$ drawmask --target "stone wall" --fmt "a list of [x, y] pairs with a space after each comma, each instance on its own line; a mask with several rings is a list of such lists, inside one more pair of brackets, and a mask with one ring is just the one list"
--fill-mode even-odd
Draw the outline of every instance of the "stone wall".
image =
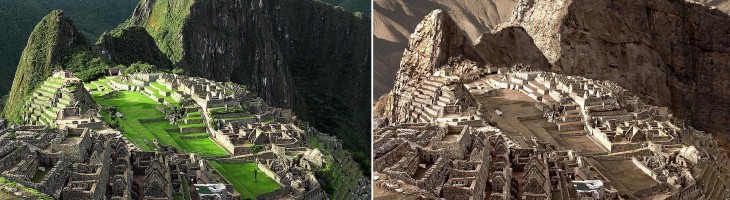
[[180, 131], [182, 134], [188, 133], [205, 132], [207, 130], [206, 127], [192, 127], [182, 128], [181, 126]]
[[402, 158], [410, 151], [411, 151], [410, 146], [407, 142], [404, 141], [399, 145], [381, 157], [375, 159], [373, 165], [373, 169], [376, 171], [381, 172], [386, 168], [391, 166], [396, 163]]
[[282, 178], [268, 167], [268, 166], [259, 162], [257, 164], [260, 170], [266, 174], [268, 176], [278, 183], [281, 184], [281, 182]]
[[697, 184], [691, 184], [674, 193], [666, 199], [669, 200], [686, 200], [701, 199], [702, 196], [704, 196], [701, 189], [700, 188]]
[[24, 145], [24, 146], [19, 147], [14, 150], [9, 154], [1, 159], [0, 160], [0, 171], [5, 171], [16, 165], [30, 154], [30, 150], [29, 147]]
[[644, 143], [613, 143], [610, 147], [611, 153], [622, 152], [630, 151], [639, 149], [644, 147]]
[[646, 189], [641, 190], [634, 192], [634, 196], [641, 198], [643, 197], [647, 197], [670, 189], [670, 187], [665, 183], [661, 183], [659, 184], [653, 185]]
[[[262, 194], [256, 196], [256, 199], [285, 199], [285, 196], [290, 194], [292, 193], [291, 189], [292, 188], [288, 186], [284, 186], [284, 187], [277, 189], [268, 193]], [[312, 199], [317, 199], [315, 198], [314, 198]]]

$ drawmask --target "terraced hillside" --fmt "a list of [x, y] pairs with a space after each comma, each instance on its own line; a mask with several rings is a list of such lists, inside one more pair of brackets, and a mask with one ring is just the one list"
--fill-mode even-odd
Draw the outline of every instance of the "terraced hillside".
[[24, 99], [24, 104], [22, 110], [23, 119], [27, 124], [42, 125], [48, 125], [55, 126], [54, 121], [57, 117], [58, 112], [64, 108], [71, 106], [75, 101], [74, 93], [76, 89], [75, 83], [67, 83], [62, 77], [50, 77], [31, 93], [32, 95]]
[[119, 118], [111, 117], [110, 113], [103, 113], [107, 122], [110, 123], [116, 122], [127, 137], [142, 150], [153, 150], [157, 149], [154, 141], [158, 142], [162, 145], [175, 147], [189, 152], [198, 153], [204, 156], [224, 156], [229, 154], [211, 140], [205, 130], [188, 133], [181, 133], [181, 130], [186, 130], [192, 127], [205, 127], [204, 123], [200, 122], [188, 124], [182, 123], [177, 126], [169, 124], [169, 121], [165, 119], [165, 114], [159, 110], [172, 109], [168, 105], [178, 108], [181, 106], [176, 100], [171, 97], [172, 91], [159, 83], [145, 86], [143, 92], [133, 91], [126, 91], [116, 92], [110, 83], [119, 87], [130, 86], [122, 83], [121, 79], [117, 78], [105, 78], [92, 82], [87, 86], [92, 93], [96, 101], [103, 107], [115, 107], [117, 112], [121, 113], [124, 116]]

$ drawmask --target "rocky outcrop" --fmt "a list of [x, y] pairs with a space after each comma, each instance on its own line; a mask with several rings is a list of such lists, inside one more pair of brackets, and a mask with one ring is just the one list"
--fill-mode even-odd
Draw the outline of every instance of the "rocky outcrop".
[[384, 108], [380, 108], [375, 110], [383, 110], [385, 117], [391, 122], [405, 120], [403, 115], [407, 114], [399, 111], [405, 107], [408, 102], [404, 101], [400, 101], [400, 99], [407, 99], [414, 91], [416, 85], [427, 77], [446, 65], [450, 58], [459, 56], [463, 56], [481, 62], [475, 51], [470, 43], [463, 34], [459, 33], [459, 28], [450, 16], [441, 10], [435, 10], [425, 17], [423, 21], [419, 23], [411, 37], [408, 47], [404, 51], [400, 66], [396, 78], [394, 88], [389, 95], [380, 99], [388, 102]]
[[504, 21], [510, 18], [511, 12], [515, 4], [515, 0], [452, 0], [448, 1], [438, 0], [423, 0], [416, 3], [409, 0], [373, 0], [374, 47], [373, 72], [373, 92], [376, 99], [393, 89], [395, 79], [404, 50], [409, 45], [409, 39], [417, 25], [433, 10], [440, 9], [448, 13], [471, 43], [476, 43], [482, 34], [491, 30]]
[[110, 33], [104, 33], [98, 40], [97, 45], [103, 47], [103, 52], [109, 56], [109, 59], [116, 63], [126, 65], [139, 62], [151, 64], [156, 66], [161, 69], [169, 69], [172, 67], [172, 63], [168, 59], [163, 52], [160, 51], [154, 40], [143, 27], [135, 26], [131, 26], [116, 32]]
[[459, 28], [450, 16], [441, 10], [435, 10], [425, 17], [425, 18], [416, 28], [410, 39], [408, 47], [404, 51], [394, 86], [394, 91], [401, 92], [407, 89], [406, 87], [410, 85], [414, 85], [421, 80], [446, 64], [450, 57], [463, 56], [481, 63], [481, 59], [476, 54], [472, 46], [465, 36], [459, 32]]
[[385, 117], [387, 123], [402, 122], [405, 113], [399, 110], [410, 103], [400, 99], [407, 99], [414, 94], [417, 87], [423, 80], [436, 72], [457, 76], [466, 79], [475, 78], [485, 74], [488, 67], [509, 67], [517, 65], [529, 65], [532, 69], [543, 70], [550, 70], [550, 65], [524, 29], [520, 27], [505, 27], [490, 33], [486, 33], [479, 37], [478, 42], [473, 45], [460, 33], [459, 28], [449, 14], [440, 10], [435, 10], [420, 23], [412, 35], [408, 46], [404, 51], [399, 70], [397, 74], [394, 89], [389, 93], [381, 97], [374, 106], [374, 116], [379, 117]]
[[17, 114], [19, 106], [24, 103], [22, 99], [29, 94], [52, 73], [54, 65], [60, 62], [64, 53], [72, 49], [87, 45], [83, 36], [77, 29], [69, 18], [60, 10], [54, 10], [43, 18], [36, 26], [30, 36], [19, 62], [9, 97], [5, 105], [4, 111], [4, 115], [12, 121], [17, 121]]
[[550, 69], [550, 64], [537, 47], [529, 34], [521, 27], [506, 27], [498, 29], [490, 33], [483, 34], [478, 40], [474, 48], [477, 53], [488, 67], [509, 67], [517, 65], [529, 65], [533, 69], [546, 71]]
[[730, 46], [730, 38], [726, 37], [730, 29], [730, 17], [724, 13], [704, 6], [683, 1], [643, 0], [596, 1], [588, 0], [561, 1], [549, 0], [539, 1], [521, 1], [519, 10], [524, 10], [524, 14], [515, 15], [510, 24], [524, 27], [548, 60], [553, 66], [553, 71], [560, 73], [585, 76], [589, 78], [609, 80], [616, 82], [653, 104], [670, 107], [676, 116], [690, 121], [691, 125], [701, 130], [717, 133], [729, 133], [728, 120], [730, 116]]

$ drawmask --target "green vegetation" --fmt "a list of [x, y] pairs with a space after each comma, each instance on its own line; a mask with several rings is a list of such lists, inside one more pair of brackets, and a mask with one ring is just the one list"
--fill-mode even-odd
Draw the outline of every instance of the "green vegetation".
[[[207, 136], [208, 134], [204, 132], [202, 133], [197, 133], [183, 134], [177, 131], [171, 132], [165, 130], [173, 129], [178, 128], [172, 125], [169, 125], [167, 121], [162, 122], [144, 123], [144, 125], [150, 132], [157, 133], [159, 137], [165, 139], [165, 142], [160, 142], [166, 145], [171, 145], [175, 147], [189, 152], [193, 152], [198, 153], [204, 156], [218, 156], [227, 155], [227, 152], [220, 147], [214, 142], [210, 138], [190, 139], [182, 139], [181, 136], [198, 136], [202, 135]], [[168, 137], [163, 136], [166, 134]]]
[[210, 108], [208, 109], [208, 113], [211, 115], [223, 114], [234, 113], [244, 112], [246, 111], [242, 108], [237, 106], [232, 106], [228, 107], [222, 107]]
[[173, 198], [175, 200], [189, 200], [191, 199], [189, 187], [187, 179], [181, 179], [182, 190], [182, 194], [175, 195]]
[[36, 174], [31, 178], [31, 181], [37, 183], [42, 182], [44, 178], [47, 173], [47, 171], [45, 171], [37, 170]]
[[156, 66], [149, 64], [137, 62], [130, 65], [126, 68], [124, 73], [127, 74], [132, 74], [140, 72], [143, 73], [148, 73], [156, 71]]
[[[53, 54], [59, 51], [68, 48], [72, 48], [85, 45], [85, 41], [77, 31], [69, 19], [64, 16], [63, 12], [57, 10], [52, 12], [42, 19], [36, 26], [29, 38], [28, 43], [19, 62], [9, 97], [5, 107], [5, 114], [10, 120], [18, 120], [17, 111], [19, 106], [25, 104], [21, 99], [28, 95], [52, 73], [52, 68], [54, 59], [58, 59], [59, 55]], [[77, 33], [78, 38], [63, 38], [57, 33], [60, 31], [72, 31]]]
[[[124, 118], [119, 118], [111, 119], [110, 113], [103, 113], [105, 120], [109, 123], [113, 121], [119, 124], [119, 127], [123, 130], [123, 134], [134, 143], [144, 150], [154, 150], [155, 146], [152, 142], [156, 140], [164, 145], [170, 145], [189, 152], [199, 153], [204, 156], [216, 156], [227, 155], [227, 152], [221, 148], [209, 138], [191, 139], [183, 139], [182, 136], [190, 136], [207, 135], [207, 133], [189, 134], [183, 134], [178, 131], [168, 131], [171, 130], [177, 130], [178, 126], [170, 125], [166, 120], [158, 122], [141, 123], [136, 119], [149, 119], [164, 118], [165, 114], [155, 109], [159, 104], [148, 97], [138, 92], [133, 92], [126, 91], [119, 92], [115, 98], [104, 99], [99, 93], [93, 95], [97, 102], [106, 107], [115, 106], [117, 111], [124, 114]], [[204, 124], [198, 124], [184, 125], [187, 126], [204, 127]]]
[[200, 123], [190, 124], [180, 123], [182, 124], [178, 126], [181, 128], [196, 128], [205, 127], [205, 124], [204, 123]]
[[148, 19], [141, 24], [132, 24], [129, 20], [123, 24], [120, 25], [115, 31], [119, 31], [130, 26], [137, 25], [144, 27], [151, 36], [152, 36], [162, 52], [174, 63], [180, 61], [183, 49], [182, 42], [179, 37], [185, 22], [190, 12], [189, 8], [194, 2], [194, 0], [168, 1], [153, 1], [154, 3], [151, 14]]
[[163, 69], [171, 69], [172, 65], [171, 61], [166, 56], [158, 47], [151, 35], [142, 27], [136, 26], [132, 26], [119, 30], [115, 30], [110, 33], [106, 32], [101, 36], [96, 44], [102, 46], [107, 50], [109, 54], [114, 55], [110, 58], [115, 62], [125, 65], [130, 65], [136, 63], [148, 63], [152, 65], [158, 66]]
[[[33, 195], [31, 198], [34, 199], [48, 200], [52, 200], [53, 198], [36, 190], [35, 189], [26, 187], [18, 184], [14, 182], [7, 181], [4, 177], [0, 177], [0, 187], [10, 187], [17, 188], [26, 193]], [[19, 197], [9, 194], [3, 193], [5, 192], [0, 192], [0, 199], [16, 199], [14, 198], [20, 199]]]
[[[242, 195], [242, 199], [248, 199], [246, 198], [255, 199], [256, 195], [264, 194], [275, 190], [282, 187], [280, 185], [260, 170], [255, 163], [245, 163], [241, 164], [237, 163], [220, 163], [216, 161], [210, 161], [210, 164], [215, 168], [228, 180], [232, 182], [234, 189]], [[254, 170], [257, 170], [256, 175], [257, 179], [254, 179]]]
[[69, 70], [74, 72], [74, 76], [86, 82], [100, 78], [105, 75], [108, 69], [113, 65], [107, 61], [103, 59], [93, 52], [87, 47], [77, 47], [70, 50], [63, 55], [60, 62], [54, 64], [54, 68], [59, 69]]
[[[52, 1], [38, 0], [0, 0], [0, 20], [3, 24], [0, 33], [0, 64], [0, 96], [7, 94], [10, 90], [23, 50], [27, 45], [29, 36], [39, 22], [52, 11], [56, 9], [64, 10], [65, 14], [74, 21], [82, 35], [93, 40], [107, 30], [111, 30], [129, 17], [139, 0], [108, 0], [104, 1], [92, 0], [56, 0]], [[45, 56], [37, 58], [47, 58]], [[18, 100], [21, 98], [16, 98], [13, 100]]]
[[[250, 147], [250, 151], [254, 156], [255, 158], [259, 152], [263, 149], [263, 146], [262, 146], [258, 144], [254, 144]], [[258, 160], [256, 157], [257, 161], [258, 163]]]
[[[369, 118], [369, 112], [361, 108], [356, 108], [346, 105], [345, 102], [335, 95], [324, 95], [324, 97], [315, 96], [312, 92], [297, 92], [300, 98], [296, 99], [295, 110], [298, 116], [307, 121], [314, 127], [321, 131], [337, 136], [343, 142], [343, 147], [353, 153], [354, 160], [360, 164], [361, 170], [368, 175], [370, 171], [371, 162], [369, 154], [370, 144], [370, 140], [365, 133], [369, 133], [368, 124], [362, 124], [363, 118]], [[313, 89], [303, 89], [303, 91], [312, 91]], [[305, 88], [313, 86], [301, 86]]]

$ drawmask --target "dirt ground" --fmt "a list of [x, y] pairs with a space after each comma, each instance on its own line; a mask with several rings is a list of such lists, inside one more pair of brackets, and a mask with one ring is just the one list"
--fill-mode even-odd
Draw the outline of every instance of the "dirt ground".
[[[528, 147], [535, 145], [531, 140], [534, 137], [540, 140], [548, 142], [555, 145], [560, 149], [573, 149], [593, 153], [605, 151], [587, 136], [559, 136], [560, 131], [556, 130], [546, 130], [544, 127], [553, 125], [544, 118], [529, 120], [520, 120], [516, 117], [520, 117], [542, 115], [542, 112], [534, 106], [536, 102], [528, 96], [516, 90], [504, 90], [497, 90], [497, 96], [491, 97], [485, 97], [477, 99], [484, 105], [481, 111], [485, 114], [484, 118], [491, 119], [496, 123], [498, 128], [502, 130], [519, 144]], [[504, 114], [500, 118], [494, 111], [500, 109]]]
[[[621, 160], [619, 161], [596, 161], [605, 169], [601, 171], [610, 181], [614, 182], [618, 182], [631, 192], [621, 191], [621, 192], [630, 194], [636, 191], [648, 188], [653, 185], [658, 183], [640, 169], [630, 160]], [[621, 190], [621, 187], [617, 187], [617, 189]]]

